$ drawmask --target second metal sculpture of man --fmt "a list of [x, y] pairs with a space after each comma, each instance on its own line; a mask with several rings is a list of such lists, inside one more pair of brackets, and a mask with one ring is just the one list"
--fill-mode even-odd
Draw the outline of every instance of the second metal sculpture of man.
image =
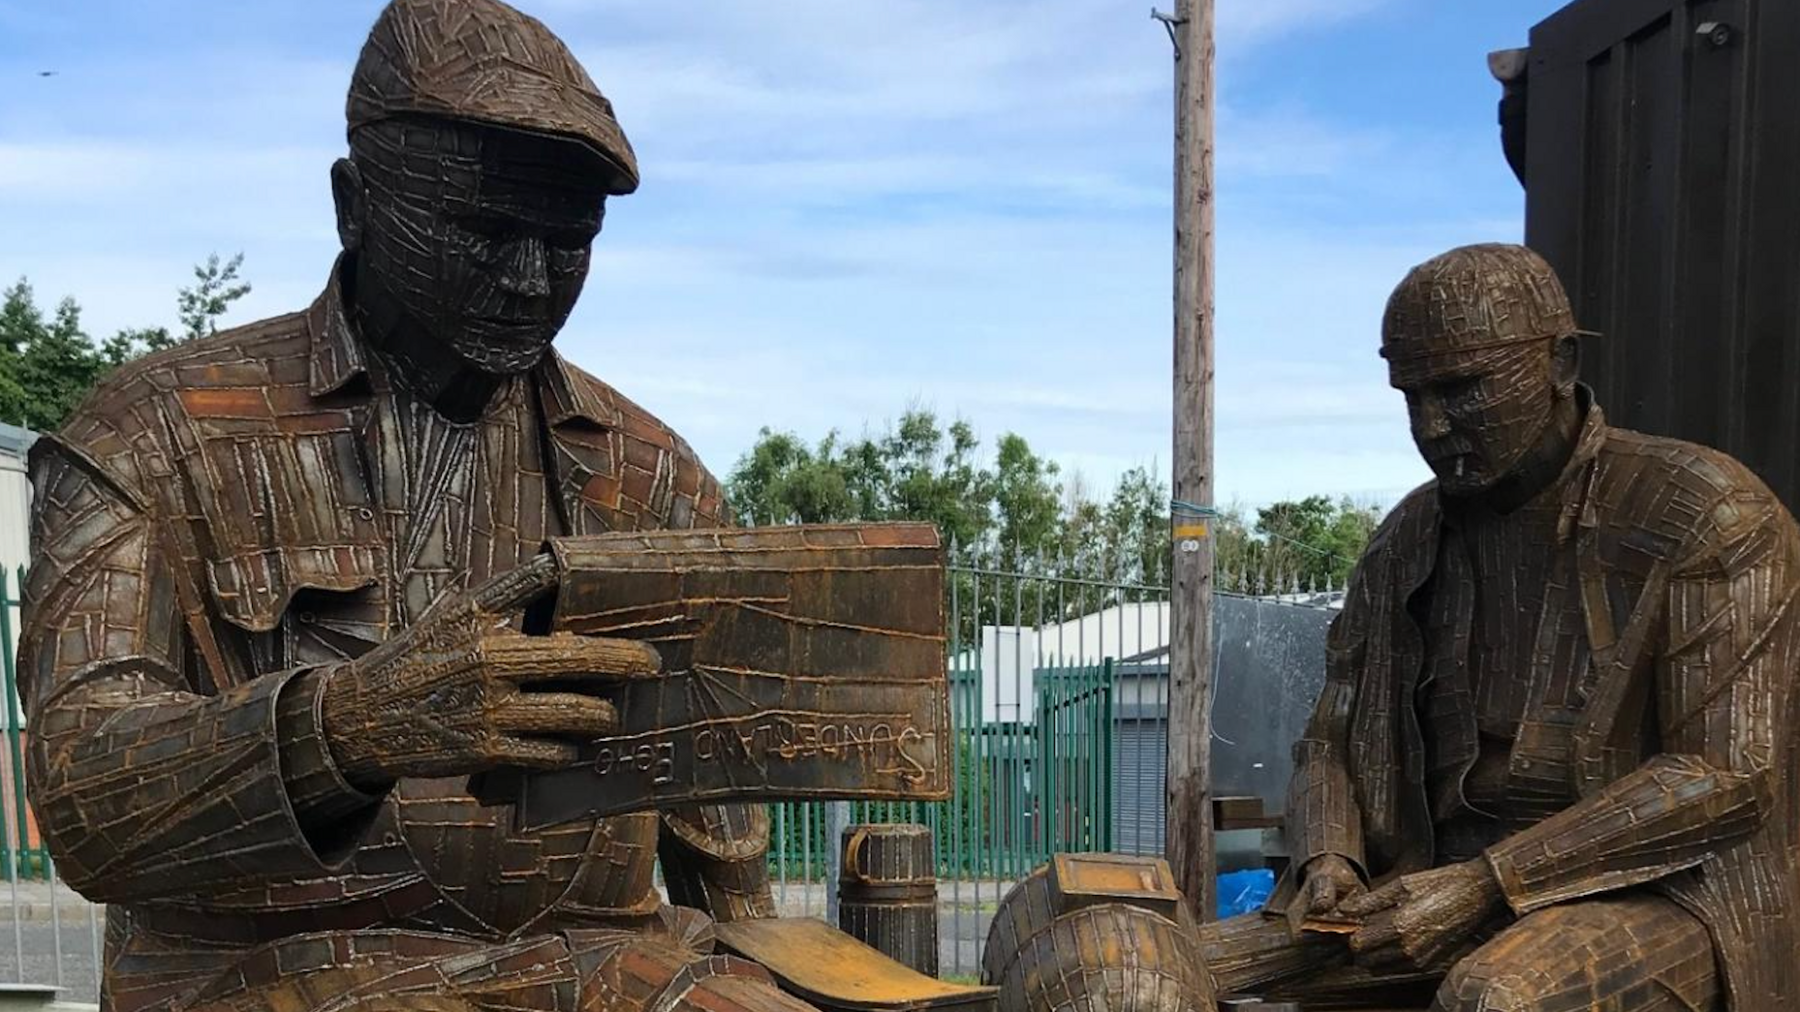
[[1577, 379], [1578, 336], [1565, 293], [1546, 262], [1522, 247], [1491, 245], [1457, 249], [1417, 267], [1392, 295], [1383, 328], [1383, 356], [1408, 405], [1414, 438], [1438, 479], [1405, 500], [1376, 533], [1329, 638], [1328, 680], [1297, 753], [1288, 824], [1299, 888], [1274, 903], [1307, 927], [1294, 936], [1287, 920], [1252, 915], [1205, 928], [1207, 960], [1222, 990], [1386, 1003], [1411, 985], [1446, 1012], [1703, 1009], [1784, 1012], [1800, 1004], [1800, 898], [1796, 665], [1800, 658], [1800, 534], [1788, 512], [1746, 468], [1715, 450], [1611, 428]]

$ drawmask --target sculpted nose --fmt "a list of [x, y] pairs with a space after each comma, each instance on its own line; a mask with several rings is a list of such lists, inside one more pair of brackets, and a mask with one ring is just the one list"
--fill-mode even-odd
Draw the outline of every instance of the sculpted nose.
[[505, 292], [522, 297], [546, 296], [549, 292], [544, 243], [534, 236], [512, 240], [502, 250], [499, 259], [500, 272], [497, 285]]

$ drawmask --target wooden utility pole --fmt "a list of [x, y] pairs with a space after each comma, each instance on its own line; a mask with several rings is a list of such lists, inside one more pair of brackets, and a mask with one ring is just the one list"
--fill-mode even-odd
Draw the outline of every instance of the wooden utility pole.
[[1167, 764], [1166, 854], [1179, 885], [1200, 920], [1212, 920], [1217, 909], [1210, 784], [1212, 669], [1213, 484], [1214, 274], [1213, 264], [1214, 0], [1179, 0], [1175, 17], [1164, 19], [1176, 49], [1175, 95], [1173, 484], [1172, 535], [1174, 539]]

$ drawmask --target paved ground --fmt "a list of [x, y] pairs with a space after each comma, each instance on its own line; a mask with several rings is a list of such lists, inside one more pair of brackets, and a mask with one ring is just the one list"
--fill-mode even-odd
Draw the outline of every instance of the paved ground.
[[[0, 978], [7, 982], [54, 984], [58, 982], [57, 938], [61, 943], [61, 984], [57, 997], [63, 1001], [91, 1003], [97, 1000], [97, 932], [91, 932], [84, 915], [80, 920], [62, 922], [58, 931], [51, 920], [20, 920], [16, 926], [9, 916], [0, 916]], [[21, 946], [23, 951], [23, 974], [20, 970]]]
[[[60, 984], [59, 997], [66, 1002], [95, 1002], [99, 941], [103, 924], [103, 908], [94, 907], [60, 884], [53, 892], [45, 883], [21, 882], [15, 891], [12, 883], [0, 881], [0, 983]], [[974, 977], [979, 971], [980, 946], [1005, 883], [988, 881], [939, 884], [940, 975]], [[822, 884], [778, 883], [774, 886], [782, 916], [824, 916], [826, 891]]]

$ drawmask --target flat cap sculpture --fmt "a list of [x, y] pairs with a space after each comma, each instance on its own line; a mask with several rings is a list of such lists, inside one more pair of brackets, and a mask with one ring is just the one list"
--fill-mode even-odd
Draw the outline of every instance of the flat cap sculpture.
[[607, 100], [563, 42], [538, 20], [495, 0], [397, 0], [383, 9], [363, 48], [352, 77], [346, 109], [349, 132], [394, 117], [445, 118], [570, 138], [581, 142], [607, 161], [618, 175], [606, 191], [617, 196], [634, 192], [640, 182], [636, 157]]

